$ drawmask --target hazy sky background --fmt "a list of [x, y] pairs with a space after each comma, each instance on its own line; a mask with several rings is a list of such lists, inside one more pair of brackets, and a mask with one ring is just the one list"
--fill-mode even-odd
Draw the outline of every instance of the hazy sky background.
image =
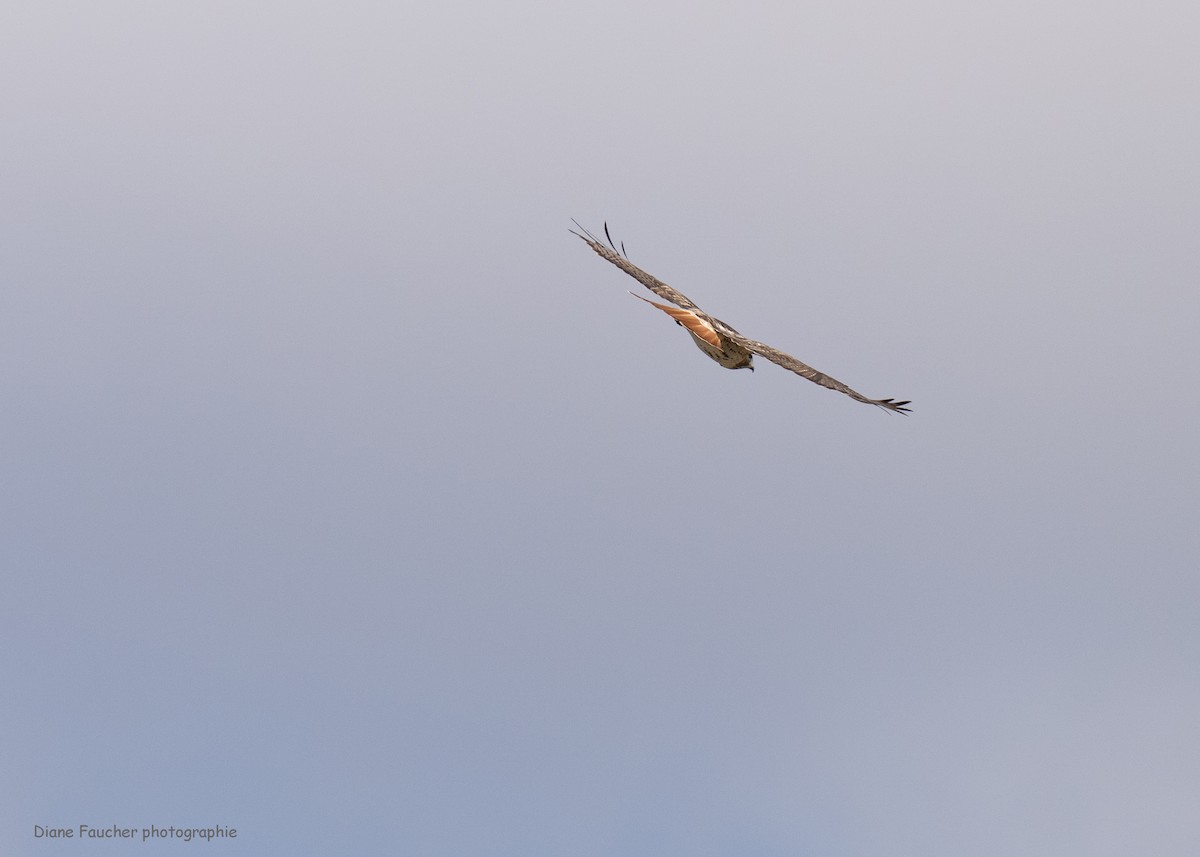
[[[0, 14], [0, 386], [0, 563], [0, 851], [6, 855], [127, 853], [172, 845], [34, 840], [32, 826], [235, 826], [237, 841], [187, 846], [210, 854], [589, 855], [1195, 855], [1200, 847], [1200, 454], [1200, 257], [1200, 15], [1193, 2], [548, 3], [8, 2]], [[765, 363], [753, 374], [717, 368], [665, 317], [624, 293], [637, 286], [567, 233], [571, 217], [596, 230], [607, 220], [635, 261], [749, 335], [779, 346], [869, 395], [913, 399], [907, 419], [863, 406]]]

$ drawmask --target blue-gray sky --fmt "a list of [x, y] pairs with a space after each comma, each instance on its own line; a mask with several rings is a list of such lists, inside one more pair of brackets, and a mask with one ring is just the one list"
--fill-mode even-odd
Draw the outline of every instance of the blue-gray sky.
[[[0, 601], [0, 851], [7, 854], [124, 853], [142, 845], [37, 841], [33, 826], [235, 826], [239, 839], [202, 847], [215, 854], [630, 855], [1193, 855], [1200, 839], [1198, 537], [1200, 133], [1195, 4], [1066, 2], [562, 3], [17, 3], [0, 12], [1, 151], [0, 464], [3, 597]], [[717, 368], [669, 320], [624, 293], [637, 286], [567, 233], [571, 216], [596, 229], [607, 219], [635, 261], [749, 335], [784, 348], [868, 395], [913, 399], [908, 419], [870, 409], [765, 363], [753, 374]]]

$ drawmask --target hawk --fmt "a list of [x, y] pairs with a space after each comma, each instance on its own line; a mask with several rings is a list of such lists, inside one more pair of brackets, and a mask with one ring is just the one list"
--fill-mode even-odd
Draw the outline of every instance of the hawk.
[[909, 401], [895, 401], [891, 399], [869, 399], [841, 382], [814, 369], [794, 357], [765, 344], [745, 337], [729, 325], [703, 311], [685, 295], [636, 266], [626, 257], [623, 241], [618, 252], [605, 223], [604, 231], [608, 242], [607, 246], [576, 221], [572, 221], [581, 231], [570, 230], [600, 256], [622, 270], [658, 296], [670, 302], [673, 306], [656, 302], [630, 293], [667, 314], [688, 331], [696, 345], [708, 356], [722, 366], [731, 369], [753, 368], [753, 356], [758, 355], [821, 386], [843, 393], [860, 402], [877, 406], [889, 411], [905, 414], [910, 412]]

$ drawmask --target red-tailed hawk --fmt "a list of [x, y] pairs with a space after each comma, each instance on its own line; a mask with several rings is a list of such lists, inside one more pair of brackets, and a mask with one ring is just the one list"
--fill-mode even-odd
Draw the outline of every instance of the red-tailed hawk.
[[753, 356], [757, 354], [807, 379], [827, 388], [841, 392], [860, 402], [877, 406], [893, 412], [908, 413], [910, 402], [887, 399], [869, 399], [842, 383], [816, 370], [788, 354], [746, 337], [727, 324], [704, 312], [686, 296], [631, 263], [625, 254], [623, 242], [618, 252], [605, 223], [607, 247], [577, 222], [573, 221], [582, 232], [570, 231], [583, 240], [599, 255], [622, 270], [658, 296], [675, 305], [669, 306], [631, 294], [668, 314], [687, 330], [700, 350], [722, 366], [731, 369], [752, 368]]

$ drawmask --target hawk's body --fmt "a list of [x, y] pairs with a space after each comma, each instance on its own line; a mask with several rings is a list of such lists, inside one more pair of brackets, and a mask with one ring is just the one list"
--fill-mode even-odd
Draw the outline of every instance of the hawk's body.
[[901, 413], [908, 413], [907, 401], [897, 402], [891, 399], [870, 400], [842, 383], [818, 371], [789, 355], [762, 343], [746, 338], [729, 325], [706, 313], [682, 293], [659, 280], [630, 262], [622, 250], [618, 252], [605, 225], [608, 247], [580, 225], [581, 232], [572, 232], [586, 242], [596, 253], [628, 274], [652, 292], [675, 305], [669, 306], [635, 296], [668, 314], [689, 332], [697, 346], [713, 360], [730, 369], [752, 368], [753, 355], [757, 354], [795, 373], [827, 388], [841, 392], [858, 401]]
[[752, 360], [753, 354], [731, 338], [721, 335], [722, 330], [737, 333], [731, 327], [714, 318], [710, 320], [694, 311], [665, 305], [634, 295], [649, 304], [658, 308], [674, 318], [678, 324], [687, 329], [697, 346], [711, 358], [726, 368], [732, 369], [749, 368], [753, 371]]

